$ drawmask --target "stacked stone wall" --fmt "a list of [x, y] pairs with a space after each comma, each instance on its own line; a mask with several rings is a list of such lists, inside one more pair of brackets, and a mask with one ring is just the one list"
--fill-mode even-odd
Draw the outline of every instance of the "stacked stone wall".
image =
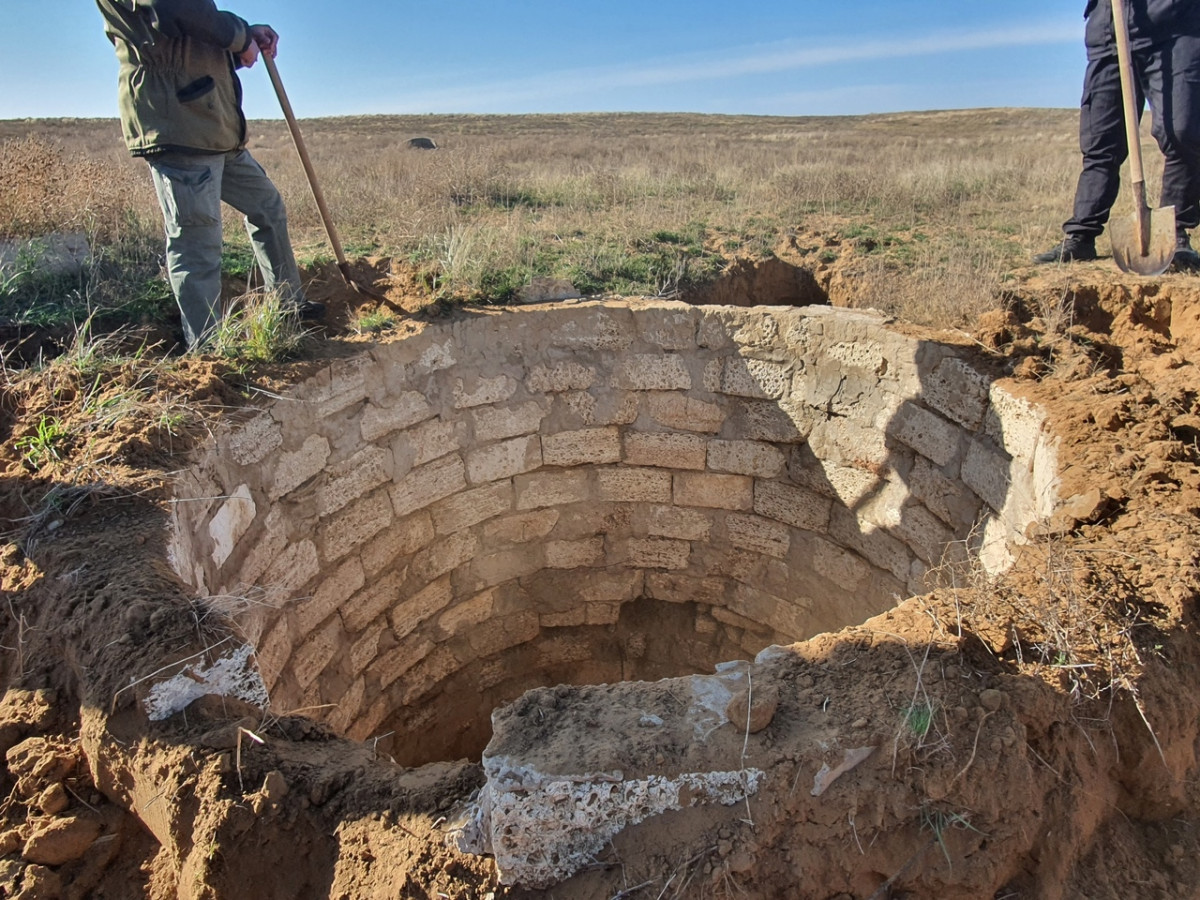
[[[220, 436], [178, 484], [172, 559], [183, 578], [237, 618], [257, 648], [259, 666], [278, 709], [308, 709], [354, 739], [367, 739], [387, 724], [418, 730], [433, 721], [423, 704], [468, 670], [478, 692], [526, 680], [530, 669], [588, 669], [587, 630], [612, 628], [634, 600], [691, 605], [692, 640], [747, 654], [867, 618], [928, 587], [943, 565], [976, 554], [994, 571], [1030, 522], [1049, 513], [1054, 498], [1055, 456], [1040, 411], [990, 383], [962, 348], [901, 336], [875, 314], [827, 308], [708, 308], [674, 304], [587, 303], [549, 309], [475, 313], [339, 360]], [[610, 666], [592, 677], [629, 673]]]

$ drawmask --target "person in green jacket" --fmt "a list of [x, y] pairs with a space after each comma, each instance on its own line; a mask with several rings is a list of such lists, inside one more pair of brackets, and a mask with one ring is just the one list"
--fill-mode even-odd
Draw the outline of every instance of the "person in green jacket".
[[325, 307], [305, 300], [289, 234], [283, 201], [269, 177], [245, 148], [247, 132], [237, 68], [253, 66], [262, 52], [274, 58], [280, 36], [268, 25], [251, 25], [233, 13], [218, 10], [212, 0], [96, 0], [119, 61], [119, 110], [128, 151], [147, 161], [165, 220], [167, 274], [181, 311], [184, 333], [189, 346], [200, 346], [213, 331], [221, 318], [221, 201], [241, 212], [267, 289], [277, 291], [301, 319], [321, 318]]

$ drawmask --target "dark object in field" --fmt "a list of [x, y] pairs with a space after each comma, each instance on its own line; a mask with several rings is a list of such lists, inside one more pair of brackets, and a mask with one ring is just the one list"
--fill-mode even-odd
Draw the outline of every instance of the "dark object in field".
[[407, 145], [409, 149], [430, 150], [434, 150], [438, 147], [432, 139], [425, 137], [415, 137], [407, 141]]

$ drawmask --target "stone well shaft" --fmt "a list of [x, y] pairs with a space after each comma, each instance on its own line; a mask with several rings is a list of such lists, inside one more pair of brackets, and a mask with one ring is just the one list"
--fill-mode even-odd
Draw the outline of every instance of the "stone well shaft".
[[[820, 307], [735, 309], [668, 303], [590, 303], [551, 308], [465, 313], [455, 321], [341, 359], [219, 436], [177, 484], [172, 559], [181, 577], [232, 615], [252, 643], [275, 709], [305, 709], [356, 740], [396, 731], [388, 745], [403, 763], [480, 751], [491, 708], [538, 684], [620, 681], [711, 670], [713, 664], [865, 619], [930, 586], [944, 562], [977, 557], [992, 572], [1004, 567], [1029, 522], [1049, 514], [1055, 498], [1055, 450], [1039, 410], [997, 386], [971, 364], [970, 350], [900, 335], [875, 314]], [[666, 643], [678, 647], [677, 659], [658, 666]]]

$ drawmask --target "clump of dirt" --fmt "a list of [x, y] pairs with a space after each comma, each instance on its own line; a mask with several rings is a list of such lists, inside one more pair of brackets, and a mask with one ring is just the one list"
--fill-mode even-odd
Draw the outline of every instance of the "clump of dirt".
[[[3, 388], [0, 505], [9, 540], [0, 556], [4, 697], [0, 705], [0, 893], [23, 897], [555, 897], [1091, 897], [1200, 897], [1200, 744], [1200, 655], [1196, 611], [1200, 575], [1200, 285], [1186, 276], [1133, 282], [1097, 266], [1022, 275], [972, 337], [989, 364], [1009, 374], [1014, 389], [1047, 408], [1058, 438], [1064, 505], [998, 582], [965, 576], [959, 587], [908, 600], [882, 618], [797, 645], [765, 667], [762, 686], [778, 703], [752, 744], [765, 784], [744, 807], [673, 812], [618, 834], [590, 869], [545, 892], [501, 885], [489, 859], [462, 854], [446, 843], [448, 827], [483, 779], [479, 764], [467, 760], [404, 770], [365, 745], [343, 740], [295, 712], [268, 716], [230, 701], [202, 700], [162, 723], [148, 723], [137, 700], [153, 678], [234, 638], [212, 610], [186, 591], [167, 565], [164, 484], [211, 417], [220, 417], [321, 364], [314, 358], [248, 375], [220, 360], [193, 359], [151, 379], [130, 368], [128, 378], [13, 379]], [[317, 357], [347, 354], [361, 341], [398, 338], [421, 323], [410, 315], [383, 336], [358, 335], [352, 324], [379, 304], [347, 288], [333, 267], [315, 274], [308, 293], [331, 308]], [[355, 274], [404, 311], [428, 305], [420, 275], [390, 260], [356, 262]], [[825, 741], [832, 780], [821, 791], [802, 761], [815, 740]], [[36, 456], [38, 425], [53, 418], [73, 437]], [[140, 400], [98, 428], [94, 409], [133, 391]], [[153, 412], [166, 396], [193, 409], [188, 428]], [[569, 717], [583, 690], [563, 689], [546, 712]], [[711, 293], [735, 301], [745, 286]]]

